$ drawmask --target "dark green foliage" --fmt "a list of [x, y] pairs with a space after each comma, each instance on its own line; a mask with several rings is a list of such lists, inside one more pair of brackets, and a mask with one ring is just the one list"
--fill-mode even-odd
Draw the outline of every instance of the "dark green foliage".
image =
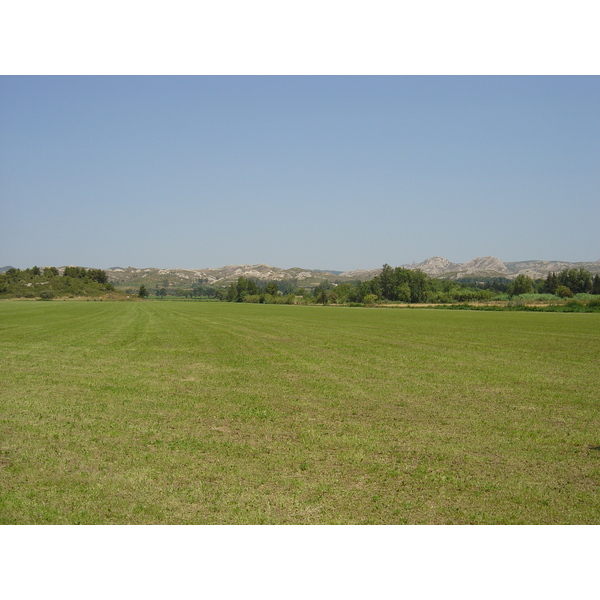
[[[468, 279], [460, 281], [431, 278], [421, 271], [398, 267], [394, 268], [385, 264], [380, 275], [368, 281], [339, 282], [335, 283], [326, 280], [315, 287], [312, 293], [313, 301], [318, 303], [331, 302], [346, 304], [372, 304], [374, 298], [383, 303], [444, 303], [478, 301], [488, 301], [494, 298], [493, 291], [505, 290], [510, 280], [502, 278], [491, 278], [486, 281]], [[334, 299], [331, 294], [322, 294], [332, 291], [336, 294]]]
[[147, 298], [149, 295], [149, 294], [146, 287], [142, 284], [139, 289], [138, 292], [138, 296], [143, 299], [143, 298]]
[[336, 286], [335, 284], [327, 280], [325, 280], [315, 287], [313, 291], [313, 295], [315, 299], [319, 302], [319, 298], [324, 298], [325, 296], [323, 294], [330, 290], [334, 289]]
[[[557, 274], [551, 272], [546, 278], [544, 291], [547, 293], [556, 293], [558, 286], [563, 286], [570, 289], [573, 294], [583, 293], [600, 293], [600, 279], [597, 274], [592, 280], [592, 274], [584, 268], [577, 269], [566, 269]], [[598, 278], [598, 291], [594, 292], [594, 283]]]
[[563, 285], [559, 285], [555, 290], [555, 294], [561, 298], [571, 298], [573, 297], [573, 293], [571, 289]]
[[356, 293], [347, 294], [348, 300], [352, 302], [364, 302], [366, 295], [374, 295], [379, 299], [383, 301], [405, 303], [438, 303], [489, 300], [493, 294], [487, 289], [476, 289], [461, 282], [437, 279], [428, 277], [424, 272], [400, 267], [393, 268], [386, 264], [383, 267], [381, 275], [376, 277], [372, 280], [357, 285]]
[[268, 283], [263, 289], [256, 279], [240, 276], [236, 282], [232, 282], [228, 288], [224, 288], [218, 289], [207, 286], [203, 288], [196, 288], [204, 290], [204, 295], [208, 297], [216, 297], [221, 300], [232, 302], [241, 302], [248, 301], [263, 302], [265, 293], [275, 297], [278, 293], [278, 287], [276, 283], [272, 282]]
[[347, 302], [352, 290], [351, 284], [346, 282], [341, 284], [336, 287], [335, 292], [337, 296], [340, 303], [345, 303]]
[[70, 266], [64, 268], [63, 275], [64, 277], [79, 278], [84, 278], [86, 275], [86, 269], [82, 267]]
[[[393, 268], [385, 264], [380, 275], [367, 282], [353, 284], [350, 290], [343, 288], [342, 297], [348, 302], [364, 302], [367, 295], [375, 295], [381, 301], [405, 303], [457, 303], [487, 301], [495, 298], [494, 292], [506, 292], [512, 296], [521, 296], [525, 294], [558, 294], [558, 289], [564, 297], [571, 297], [575, 294], [586, 293], [600, 293], [600, 275], [592, 278], [592, 274], [584, 269], [568, 269], [557, 274], [551, 273], [544, 279], [535, 280], [525, 275], [519, 275], [514, 281], [504, 278], [462, 278], [458, 280], [448, 280], [429, 278], [424, 272], [399, 267]], [[321, 288], [317, 287], [314, 294], [320, 293]]]
[[373, 294], [379, 298], [393, 302], [421, 303], [428, 300], [427, 293], [430, 289], [429, 283], [429, 279], [425, 273], [419, 270], [413, 270], [401, 267], [393, 268], [384, 263], [381, 274], [369, 282], [367, 288], [363, 297], [368, 294]]
[[58, 269], [54, 267], [45, 267], [43, 271], [43, 273], [44, 277], [49, 278], [54, 277], [59, 275]]
[[502, 277], [485, 277], [481, 278], [467, 277], [463, 277], [453, 280], [458, 284], [472, 288], [483, 290], [488, 290], [503, 293], [507, 292], [508, 288], [511, 283], [510, 279]]
[[192, 297], [199, 298], [203, 297], [206, 298], [213, 298], [217, 297], [217, 289], [209, 285], [204, 282], [199, 282], [194, 284], [192, 288]]
[[508, 286], [508, 294], [512, 296], [514, 295], [529, 294], [533, 293], [533, 282], [531, 278], [525, 275], [518, 275], [516, 279]]
[[265, 293], [268, 294], [273, 295], [277, 295], [279, 290], [278, 291], [278, 287], [277, 283], [273, 282], [269, 282], [265, 287]]
[[108, 277], [106, 272], [102, 270], [98, 269], [91, 269], [87, 271], [86, 277], [88, 277], [92, 280], [104, 284], [108, 283]]
[[226, 294], [225, 299], [230, 302], [235, 301], [237, 297], [238, 294], [237, 285], [235, 282], [232, 282], [226, 292]]
[[558, 273], [549, 273], [543, 284], [543, 292], [548, 293], [557, 294], [557, 289], [561, 286], [568, 289], [574, 294], [585, 293], [600, 294], [600, 276], [596, 274], [593, 278], [591, 273], [585, 269], [581, 268], [577, 269], [566, 269]]
[[[255, 281], [241, 276], [236, 283], [231, 285], [235, 287], [235, 297], [234, 294], [234, 287], [231, 288], [231, 295], [234, 300], [241, 303], [248, 296], [259, 296], [260, 290]], [[273, 283], [275, 291], [270, 293], [277, 293], [277, 285]], [[271, 283], [266, 286], [269, 287]]]
[[[279, 291], [285, 296], [287, 296], [290, 294], [294, 294], [298, 287], [298, 279], [292, 279], [290, 280], [282, 280], [277, 283]], [[297, 294], [300, 295], [302, 294]]]
[[48, 299], [52, 297], [100, 296], [115, 291], [114, 287], [108, 280], [107, 273], [99, 269], [86, 269], [82, 267], [66, 267], [61, 277], [56, 267], [45, 267], [41, 269], [36, 266], [30, 269], [21, 270], [13, 268], [0, 275], [0, 298], [39, 298]]
[[544, 290], [546, 293], [555, 294], [557, 287], [560, 285], [558, 279], [557, 275], [554, 273], [549, 273], [546, 279], [545, 284], [545, 288]]
[[321, 289], [317, 294], [315, 297], [317, 303], [322, 304], [327, 304], [329, 301], [329, 292], [327, 290]]

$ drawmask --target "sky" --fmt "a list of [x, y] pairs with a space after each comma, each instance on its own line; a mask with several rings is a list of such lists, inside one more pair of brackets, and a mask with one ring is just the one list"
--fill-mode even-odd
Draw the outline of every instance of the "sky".
[[456, 263], [491, 254], [505, 261], [530, 260], [596, 261], [600, 257], [600, 76], [1, 76], [0, 81], [0, 266], [79, 265], [100, 268], [121, 267], [199, 268], [266, 263], [274, 266], [343, 270], [405, 264], [440, 255]]

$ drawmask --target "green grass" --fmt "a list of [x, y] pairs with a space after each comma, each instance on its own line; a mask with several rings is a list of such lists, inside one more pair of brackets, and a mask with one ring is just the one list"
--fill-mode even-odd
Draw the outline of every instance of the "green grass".
[[0, 523], [331, 524], [551, 523], [590, 524], [600, 523], [600, 314], [580, 314], [373, 309], [185, 302], [32, 302], [0, 301]]

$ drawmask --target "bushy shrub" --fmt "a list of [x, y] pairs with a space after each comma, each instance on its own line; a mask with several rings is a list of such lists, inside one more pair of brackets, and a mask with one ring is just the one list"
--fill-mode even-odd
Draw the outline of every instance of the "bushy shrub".
[[583, 304], [577, 300], [574, 299], [567, 302], [566, 302], [565, 306], [570, 307], [579, 307], [583, 306]]
[[573, 297], [573, 293], [568, 287], [564, 286], [557, 286], [555, 294], [561, 298], [571, 298]]

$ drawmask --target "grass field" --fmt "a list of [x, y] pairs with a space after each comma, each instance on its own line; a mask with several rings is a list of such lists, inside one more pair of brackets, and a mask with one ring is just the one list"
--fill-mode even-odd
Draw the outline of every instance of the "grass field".
[[0, 393], [0, 523], [175, 524], [371, 524], [532, 523], [600, 524], [600, 315], [348, 308], [181, 302], [66, 302], [4, 301], [0, 303], [1, 388]]

